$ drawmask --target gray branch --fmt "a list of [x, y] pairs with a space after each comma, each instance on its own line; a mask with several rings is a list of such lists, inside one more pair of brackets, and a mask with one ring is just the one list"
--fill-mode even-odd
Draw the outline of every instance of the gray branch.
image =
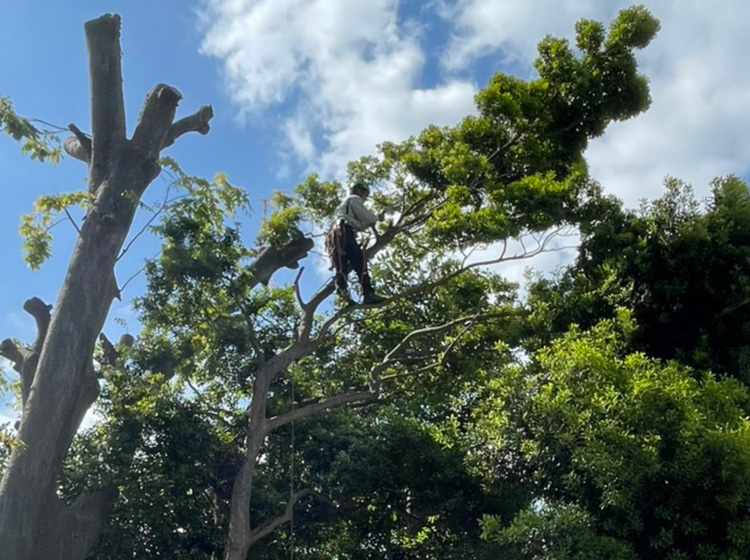
[[106, 176], [113, 156], [118, 153], [117, 147], [125, 141], [125, 116], [122, 86], [120, 38], [120, 16], [116, 14], [108, 14], [87, 22], [84, 27], [87, 43], [91, 92], [92, 122], [92, 141], [89, 184], [89, 190], [94, 193]]
[[360, 401], [369, 402], [377, 399], [377, 395], [370, 391], [356, 391], [358, 392], [343, 393], [322, 401], [309, 404], [269, 419], [266, 425], [267, 434], [278, 428], [291, 422], [305, 418], [331, 408], [333, 408], [353, 402]]
[[30, 353], [24, 361], [21, 373], [22, 402], [24, 406], [28, 398], [35, 375], [38, 362], [46, 336], [50, 321], [50, 313], [52, 306], [44, 303], [39, 297], [32, 297], [24, 302], [23, 309], [34, 317], [37, 327], [37, 336], [31, 347]]
[[182, 97], [181, 93], [176, 88], [163, 84], [157, 84], [147, 96], [142, 109], [132, 140], [137, 147], [147, 158], [156, 160], [161, 149], [164, 145], [171, 127], [173, 126], [173, 121], [177, 106]]
[[176, 139], [182, 135], [189, 132], [197, 132], [203, 135], [207, 134], [210, 129], [209, 122], [213, 115], [213, 110], [211, 106], [202, 106], [196, 113], [178, 120], [171, 125], [168, 131], [166, 138], [162, 147], [167, 147], [173, 144]]
[[115, 366], [117, 364], [119, 355], [115, 347], [104, 333], [100, 333], [99, 338], [102, 350], [102, 355], [104, 364], [111, 366]]
[[409, 333], [385, 355], [383, 359], [370, 370], [370, 380], [372, 391], [378, 391], [380, 384], [380, 374], [387, 368], [392, 365], [401, 361], [398, 355], [412, 339], [422, 335], [438, 333], [452, 328], [460, 324], [472, 323], [476, 321], [482, 321], [493, 318], [497, 318], [507, 316], [507, 313], [484, 313], [461, 317], [451, 321], [438, 325], [414, 330]]
[[251, 277], [253, 286], [259, 284], [267, 285], [274, 273], [281, 268], [285, 268], [296, 269], [299, 265], [299, 260], [305, 258], [314, 245], [313, 239], [301, 236], [294, 239], [280, 249], [269, 247], [263, 250], [256, 260], [248, 266], [247, 272]]
[[25, 359], [28, 354], [21, 351], [11, 339], [5, 339], [0, 344], [0, 355], [12, 362], [14, 370], [21, 374]]
[[82, 161], [88, 164], [91, 162], [92, 148], [92, 140], [87, 136], [74, 124], [69, 124], [68, 128], [75, 136], [66, 138], [63, 145], [66, 152], [73, 157]]
[[249, 546], [252, 546], [257, 541], [271, 533], [280, 526], [292, 520], [293, 510], [296, 503], [303, 498], [315, 493], [308, 489], [297, 492], [292, 496], [287, 504], [283, 514], [265, 523], [251, 533], [249, 540]]

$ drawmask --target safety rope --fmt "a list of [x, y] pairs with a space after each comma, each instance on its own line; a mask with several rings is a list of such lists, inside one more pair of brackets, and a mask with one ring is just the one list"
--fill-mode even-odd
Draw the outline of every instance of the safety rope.
[[[292, 501], [294, 498], [295, 489], [294, 485], [295, 465], [295, 423], [292, 419], [291, 426], [291, 435], [290, 448], [291, 452], [290, 465], [290, 502], [292, 506], [290, 518], [290, 543], [289, 556], [290, 560], [294, 560], [295, 542], [294, 509], [294, 505]], [[293, 377], [291, 380], [291, 393], [292, 409], [295, 405], [295, 387]]]

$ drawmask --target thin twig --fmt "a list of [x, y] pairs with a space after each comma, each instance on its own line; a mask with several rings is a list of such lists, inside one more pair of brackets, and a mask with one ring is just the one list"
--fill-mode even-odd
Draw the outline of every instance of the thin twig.
[[50, 231], [55, 227], [66, 220], [66, 218], [62, 218], [58, 220], [49, 225], [46, 229], [45, 227], [45, 231], [49, 232]]
[[421, 335], [440, 332], [451, 328], [459, 324], [466, 323], [473, 325], [475, 321], [507, 316], [507, 313], [487, 313], [461, 317], [443, 324], [414, 330], [409, 333], [395, 346], [387, 353], [381, 362], [375, 365], [370, 371], [370, 379], [371, 387], [377, 389], [381, 383], [380, 375], [385, 369], [392, 365], [401, 361], [397, 354], [414, 338]]
[[175, 183], [174, 181], [167, 186], [164, 200], [159, 208], [150, 218], [146, 223], [128, 243], [117, 258], [116, 263], [126, 254], [135, 242], [150, 226], [157, 217], [162, 214], [170, 201], [168, 199], [170, 190]]
[[130, 282], [133, 280], [143, 272], [144, 272], [146, 267], [145, 265], [142, 267], [127, 279], [125, 283], [119, 288], [119, 292], [122, 293]]
[[59, 132], [66, 132], [69, 130], [65, 127], [61, 127], [52, 123], [50, 123], [41, 119], [36, 118], [20, 117], [29, 122], [34, 122], [43, 124], [54, 129]]
[[79, 227], [69, 212], [67, 207], [63, 207], [63, 209], [66, 215], [76, 230], [79, 235], [80, 235], [81, 231]]

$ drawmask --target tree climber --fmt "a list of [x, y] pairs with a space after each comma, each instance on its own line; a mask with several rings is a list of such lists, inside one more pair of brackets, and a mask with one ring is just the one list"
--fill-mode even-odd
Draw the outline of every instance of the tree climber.
[[357, 275], [362, 288], [364, 304], [379, 304], [386, 300], [374, 291], [367, 268], [366, 257], [357, 240], [357, 233], [374, 227], [377, 222], [383, 220], [383, 213], [376, 215], [363, 204], [369, 195], [369, 189], [362, 181], [356, 181], [350, 188], [350, 194], [340, 204], [334, 212], [334, 221], [331, 228], [326, 236], [326, 249], [334, 269], [337, 292], [344, 301], [351, 305], [352, 301], [349, 292], [347, 279], [349, 272], [353, 269]]

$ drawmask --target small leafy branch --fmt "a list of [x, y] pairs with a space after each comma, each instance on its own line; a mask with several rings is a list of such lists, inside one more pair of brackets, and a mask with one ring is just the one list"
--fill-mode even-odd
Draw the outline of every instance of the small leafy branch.
[[[217, 174], [212, 181], [199, 177], [187, 175], [173, 158], [165, 157], [160, 159], [160, 165], [173, 179], [168, 188], [164, 201], [152, 208], [141, 201], [137, 202], [140, 207], [155, 214], [147, 223], [148, 227], [161, 214], [164, 224], [177, 215], [190, 215], [218, 230], [222, 228], [226, 215], [233, 216], [240, 210], [248, 209], [249, 205], [246, 193], [240, 188], [230, 184], [224, 174]], [[70, 208], [77, 206], [87, 212], [93, 202], [93, 195], [85, 189], [68, 193], [41, 196], [34, 202], [34, 210], [30, 213], [22, 216], [19, 231], [23, 240], [24, 259], [30, 268], [37, 270], [51, 255], [52, 236], [49, 230], [67, 218], [77, 230], [79, 229], [69, 212]], [[174, 186], [183, 189], [183, 193], [170, 199], [170, 191]], [[144, 231], [144, 227], [128, 245], [123, 254]], [[152, 231], [159, 232], [161, 228], [155, 227]], [[67, 216], [61, 219], [57, 218], [63, 213]]]
[[25, 118], [18, 115], [13, 111], [12, 104], [9, 99], [0, 95], [0, 126], [4, 132], [17, 141], [23, 141], [21, 151], [29, 155], [31, 159], [42, 162], [48, 160], [55, 164], [60, 161], [62, 153], [59, 138], [55, 132], [49, 129], [42, 129], [33, 125], [34, 120]]
[[53, 195], [43, 195], [34, 202], [34, 210], [30, 213], [22, 216], [19, 231], [23, 239], [24, 259], [30, 268], [37, 270], [51, 255], [51, 245], [52, 237], [50, 230], [61, 221], [56, 218], [62, 211], [78, 230], [78, 228], [68, 210], [71, 207], [78, 206], [86, 210], [92, 205], [92, 195], [86, 189], [73, 192]]

